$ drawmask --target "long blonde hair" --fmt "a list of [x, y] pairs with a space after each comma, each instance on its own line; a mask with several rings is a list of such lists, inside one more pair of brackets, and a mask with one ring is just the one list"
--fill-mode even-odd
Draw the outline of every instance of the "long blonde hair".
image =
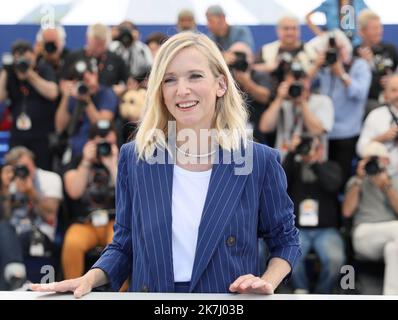
[[222, 148], [226, 150], [233, 151], [239, 149], [242, 143], [246, 145], [246, 124], [248, 116], [244, 102], [226, 63], [221, 53], [214, 42], [205, 35], [200, 33], [188, 32], [183, 32], [170, 37], [161, 47], [156, 56], [148, 82], [148, 88], [145, 103], [145, 111], [137, 132], [135, 139], [136, 152], [137, 152], [139, 159], [147, 159], [152, 156], [156, 147], [167, 149], [168, 121], [175, 120], [164, 104], [161, 87], [164, 75], [168, 66], [171, 61], [183, 48], [194, 47], [208, 58], [210, 69], [215, 78], [224, 75], [227, 88], [225, 94], [221, 97], [217, 98], [215, 110], [214, 129], [216, 129], [217, 135], [216, 139]]

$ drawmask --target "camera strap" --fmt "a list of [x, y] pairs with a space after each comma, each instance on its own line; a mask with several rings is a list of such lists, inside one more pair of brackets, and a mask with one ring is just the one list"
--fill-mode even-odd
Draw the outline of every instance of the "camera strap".
[[398, 118], [392, 110], [390, 103], [389, 105], [388, 103], [387, 107], [392, 117], [392, 121], [395, 122], [395, 123], [398, 127]]
[[19, 88], [20, 91], [22, 95], [22, 102], [21, 111], [19, 115], [17, 116], [16, 121], [16, 126], [18, 130], [25, 131], [30, 130], [32, 127], [32, 122], [28, 114], [27, 113], [27, 97], [29, 96], [30, 92], [30, 91], [26, 82], [27, 81], [23, 81]]

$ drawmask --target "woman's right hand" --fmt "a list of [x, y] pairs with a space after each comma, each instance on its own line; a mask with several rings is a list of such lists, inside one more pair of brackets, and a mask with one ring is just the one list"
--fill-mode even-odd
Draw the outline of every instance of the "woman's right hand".
[[55, 282], [47, 284], [30, 284], [30, 290], [38, 292], [73, 292], [75, 298], [80, 298], [85, 295], [91, 292], [92, 288], [93, 288], [91, 279], [87, 275], [77, 278], [63, 281], [59, 282]]

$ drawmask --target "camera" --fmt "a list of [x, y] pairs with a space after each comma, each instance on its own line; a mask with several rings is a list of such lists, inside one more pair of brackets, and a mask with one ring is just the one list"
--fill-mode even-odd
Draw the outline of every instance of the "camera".
[[84, 82], [80, 81], [76, 84], [77, 90], [78, 95], [84, 95], [88, 94], [89, 90], [88, 86], [84, 83]]
[[291, 84], [289, 88], [288, 93], [291, 98], [297, 98], [301, 96], [303, 91], [303, 86], [300, 80], [304, 77], [304, 73], [305, 74], [301, 65], [298, 61], [294, 61], [290, 66], [290, 71], [293, 75], [295, 82]]
[[57, 51], [57, 47], [55, 42], [51, 41], [47, 42], [45, 42], [44, 45], [44, 49], [48, 54], [52, 54], [56, 52]]
[[241, 52], [237, 51], [235, 52], [233, 52], [235, 56], [235, 60], [233, 64], [231, 65], [230, 66], [231, 69], [235, 69], [235, 70], [244, 72], [248, 70], [249, 65], [247, 61], [247, 57], [245, 52]]
[[325, 63], [327, 67], [336, 63], [338, 59], [338, 51], [336, 43], [336, 40], [334, 35], [330, 35], [329, 38], [329, 47], [327, 51], [326, 52]]
[[22, 165], [16, 165], [14, 168], [14, 177], [17, 177], [22, 179], [26, 179], [30, 174], [29, 170], [26, 166]]
[[91, 167], [94, 170], [92, 179], [88, 185], [87, 194], [92, 207], [97, 207], [105, 208], [114, 205], [111, 201], [114, 201], [114, 188], [110, 184], [111, 179], [109, 171], [102, 165], [95, 164]]
[[16, 58], [14, 66], [16, 71], [22, 73], [26, 73], [28, 70], [31, 64], [31, 61], [22, 57]]
[[387, 52], [384, 52], [382, 48], [380, 47], [373, 47], [372, 50], [374, 55], [374, 59], [373, 59], [375, 66], [376, 71], [379, 76], [381, 77], [393, 73], [394, 65], [393, 59], [389, 56]]
[[2, 56], [2, 65], [5, 70], [10, 71], [13, 69], [18, 72], [22, 73], [26, 73], [30, 67], [31, 66], [31, 62], [30, 60], [23, 57], [19, 57], [15, 59], [14, 60], [14, 56], [10, 53], [4, 53]]
[[379, 160], [377, 156], [372, 156], [367, 163], [366, 163], [364, 168], [367, 175], [369, 176], [373, 176], [378, 174], [382, 172], [383, 170], [384, 169], [379, 166]]
[[110, 143], [106, 142], [100, 142], [99, 144], [98, 142], [96, 147], [97, 153], [97, 157], [105, 157], [110, 155], [111, 153], [111, 147]]
[[305, 156], [309, 154], [312, 148], [313, 141], [313, 137], [305, 136], [303, 136], [302, 135], [300, 144], [298, 145], [296, 149], [296, 153], [302, 156]]
[[13, 69], [13, 65], [14, 61], [13, 56], [11, 53], [7, 52], [2, 55], [2, 61], [1, 59], [2, 66], [5, 70], [10, 71]]
[[280, 61], [277, 68], [272, 73], [273, 76], [277, 79], [278, 83], [282, 82], [284, 79], [286, 74], [289, 72], [291, 64], [293, 59], [293, 55], [292, 54], [287, 52], [284, 52], [279, 55], [279, 59]]
[[115, 39], [119, 41], [123, 44], [123, 46], [127, 48], [131, 46], [134, 40], [130, 30], [128, 28], [122, 27], [121, 27], [118, 28], [119, 34], [119, 36]]

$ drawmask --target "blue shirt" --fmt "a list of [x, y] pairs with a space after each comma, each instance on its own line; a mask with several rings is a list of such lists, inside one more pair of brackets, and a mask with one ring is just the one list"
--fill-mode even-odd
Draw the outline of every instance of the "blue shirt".
[[341, 79], [332, 74], [329, 68], [324, 68], [319, 71], [318, 76], [320, 87], [320, 93], [328, 96], [333, 100], [335, 118], [334, 125], [329, 135], [329, 139], [342, 139], [351, 138], [359, 135], [363, 118], [365, 105], [367, 100], [368, 92], [371, 81], [371, 71], [368, 63], [362, 57], [354, 60], [353, 64], [348, 72], [352, 82], [347, 88]]
[[253, 36], [249, 28], [245, 26], [231, 25], [233, 26], [229, 26], [228, 32], [225, 36], [221, 37], [210, 34], [209, 37], [224, 51], [229, 49], [233, 43], [238, 42], [243, 42], [250, 46], [253, 51], [255, 50], [254, 45], [254, 41]]
[[[320, 12], [325, 14], [326, 18], [326, 29], [329, 30], [337, 29], [341, 29], [340, 20], [340, 14], [339, 1], [335, 0], [324, 0], [318, 7], [313, 10], [313, 12]], [[352, 0], [351, 3], [354, 9], [355, 21], [349, 22], [350, 28], [347, 30], [342, 30], [345, 32], [350, 30], [353, 34], [352, 41], [353, 45], [358, 45], [361, 41], [356, 29], [357, 29], [357, 22], [356, 20], [359, 14], [363, 9], [367, 8], [367, 6], [363, 0]]]
[[[74, 134], [71, 139], [72, 156], [76, 156], [81, 154], [83, 149], [84, 144], [87, 142], [90, 125], [90, 122], [85, 111], [79, 120]], [[94, 104], [99, 111], [104, 110], [108, 110], [115, 113], [118, 104], [118, 100], [116, 95], [111, 88], [102, 86], [100, 86], [96, 94], [91, 97]], [[78, 101], [73, 97], [69, 98], [68, 112], [72, 115]]]

